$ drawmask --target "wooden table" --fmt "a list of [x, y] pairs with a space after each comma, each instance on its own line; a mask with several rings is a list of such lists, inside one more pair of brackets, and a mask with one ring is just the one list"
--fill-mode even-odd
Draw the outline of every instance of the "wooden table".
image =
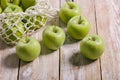
[[[104, 38], [106, 46], [105, 47], [105, 51], [103, 55], [97, 60], [95, 61], [91, 61], [83, 57], [80, 53], [79, 46], [80, 42], [79, 41], [77, 42], [70, 38], [66, 32], [67, 38], [64, 44], [61, 48], [56, 51], [51, 51], [46, 48], [42, 42], [42, 38], [41, 36], [43, 31], [45, 27], [44, 27], [37, 33], [33, 35], [40, 40], [40, 41], [42, 48], [41, 54], [37, 59], [32, 62], [28, 63], [26, 63], [18, 59], [18, 58], [15, 54], [15, 48], [12, 48], [7, 45], [1, 41], [0, 42], [0, 80], [120, 80], [120, 0], [74, 0], [74, 2], [75, 2], [81, 6], [82, 10], [82, 15], [83, 15], [90, 21], [91, 25], [91, 30], [89, 34], [98, 34], [102, 36]], [[50, 0], [51, 5], [53, 5], [53, 7], [60, 8], [66, 0]], [[65, 26], [59, 19], [56, 20], [56, 24], [61, 26], [62, 28], [66, 28], [66, 24]]]

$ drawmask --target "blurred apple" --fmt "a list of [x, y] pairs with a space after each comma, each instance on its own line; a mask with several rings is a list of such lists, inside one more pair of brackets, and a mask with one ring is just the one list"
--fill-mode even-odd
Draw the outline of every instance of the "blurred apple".
[[7, 6], [4, 11], [4, 13], [12, 13], [23, 12], [22, 8], [16, 5], [10, 4], [12, 5]]
[[60, 18], [62, 21], [62, 23], [63, 21], [66, 25], [68, 21], [73, 17], [79, 15], [81, 15], [81, 8], [79, 7], [80, 6], [73, 2], [66, 2], [61, 8], [59, 14]]

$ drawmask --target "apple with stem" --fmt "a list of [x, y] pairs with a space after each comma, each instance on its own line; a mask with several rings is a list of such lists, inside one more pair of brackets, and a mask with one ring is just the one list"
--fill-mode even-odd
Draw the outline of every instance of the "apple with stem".
[[52, 50], [56, 50], [62, 46], [65, 40], [65, 32], [62, 30], [63, 29], [57, 26], [48, 26], [43, 32], [43, 41], [46, 47]]
[[68, 21], [73, 17], [79, 15], [81, 15], [81, 8], [80, 8], [78, 4], [77, 6], [77, 4], [73, 2], [67, 1], [61, 8], [59, 14], [60, 18], [62, 21], [62, 23], [63, 21], [66, 25]]
[[[14, 43], [13, 42], [19, 41], [17, 40], [22, 37], [24, 33], [24, 26], [22, 22], [18, 22], [16, 25], [12, 25], [19, 19], [19, 16], [12, 16], [8, 18], [12, 19], [7, 22], [3, 22], [3, 28], [5, 31], [3, 35], [2, 33], [2, 36], [6, 42], [12, 43], [11, 45], [16, 44]], [[16, 5], [11, 4], [9, 5], [5, 8], [3, 12], [6, 13], [12, 13], [23, 12], [22, 8]], [[6, 3], [8, 3], [7, 1]]]
[[90, 30], [90, 23], [89, 22], [85, 17], [81, 16], [76, 16], [72, 18], [71, 18], [68, 23], [67, 26], [67, 30], [70, 36], [74, 39], [78, 39], [78, 40], [82, 39], [87, 35]]
[[104, 41], [99, 35], [92, 34], [87, 36], [80, 42], [80, 51], [82, 55], [89, 59], [94, 60], [98, 58], [103, 54], [105, 46]]
[[41, 48], [40, 44], [38, 40], [32, 37], [26, 37], [28, 38], [24, 37], [18, 42], [18, 44], [16, 46], [16, 55], [22, 60], [27, 62], [32, 61], [37, 58], [40, 54], [41, 50]]
[[22, 8], [16, 5], [10, 4], [12, 5], [7, 6], [4, 11], [4, 13], [14, 13], [23, 12]]

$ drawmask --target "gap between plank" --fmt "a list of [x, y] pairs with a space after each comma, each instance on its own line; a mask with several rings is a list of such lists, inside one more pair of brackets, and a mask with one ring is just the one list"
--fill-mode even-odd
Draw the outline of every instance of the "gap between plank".
[[18, 70], [17, 80], [19, 80], [19, 74], [20, 70], [21, 60], [19, 58]]
[[[59, 48], [59, 80], [61, 80], [61, 48]], [[59, 4], [60, 2], [59, 7], [60, 9], [62, 5], [60, 4], [62, 4], [61, 0], [58, 1], [60, 1]], [[60, 19], [59, 17], [59, 26], [61, 26]], [[74, 2], [74, 0], [70, 0], [68, 1]], [[66, 1], [67, 0], [65, 0], [65, 1]]]
[[97, 20], [96, 9], [95, 0], [94, 1], [94, 9], [95, 17], [95, 21], [96, 25], [95, 23], [96, 28], [96, 32], [98, 36], [98, 30], [97, 26], [98, 28], [97, 24]]
[[[61, 48], [59, 48], [59, 80], [61, 80]], [[61, 0], [58, 1], [60, 1], [59, 4], [59, 8], [61, 8]], [[61, 25], [60, 21], [60, 17], [59, 20], [59, 27]]]
[[60, 73], [61, 75], [61, 48], [59, 48], [59, 79], [60, 80], [61, 79], [60, 76], [61, 77]]
[[[59, 48], [59, 80], [61, 80], [61, 77], [60, 79], [61, 75], [61, 48]], [[61, 8], [61, 0], [58, 1], [60, 1], [59, 4], [59, 8]], [[59, 27], [60, 25], [60, 17], [59, 19]]]
[[[94, 2], [94, 9], [95, 17], [95, 21], [96, 25], [95, 23], [96, 28], [96, 32], [98, 36], [98, 31], [97, 18], [96, 9], [95, 0], [93, 0]], [[100, 73], [101, 79], [102, 80], [102, 71], [101, 62], [101, 58], [99, 58], [100, 69]]]

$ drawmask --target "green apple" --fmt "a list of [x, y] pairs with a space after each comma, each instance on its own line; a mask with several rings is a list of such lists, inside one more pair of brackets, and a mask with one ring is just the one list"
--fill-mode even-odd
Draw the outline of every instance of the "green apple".
[[20, 0], [13, 0], [13, 4], [18, 5], [20, 4]]
[[91, 35], [89, 35], [84, 38], [80, 43], [80, 50], [81, 54], [89, 59], [94, 60], [100, 57], [104, 51], [105, 45], [103, 40], [100, 36], [93, 34]]
[[30, 7], [35, 5], [37, 3], [36, 0], [21, 0], [21, 3], [24, 10], [25, 10]]
[[12, 4], [19, 5], [20, 4], [20, 0], [7, 0], [8, 2]]
[[62, 20], [66, 25], [68, 21], [73, 17], [79, 15], [81, 15], [81, 8], [79, 7], [80, 6], [73, 2], [66, 2], [61, 8], [59, 14], [61, 20]]
[[12, 13], [23, 12], [22, 8], [16, 5], [11, 4], [5, 8], [4, 13]]
[[71, 18], [68, 23], [67, 25], [67, 29], [70, 36], [74, 39], [79, 39], [77, 40], [82, 39], [87, 35], [90, 30], [90, 23], [89, 22], [85, 17], [81, 16], [76, 16], [72, 18]]
[[9, 5], [11, 4], [6, 0], [1, 0], [1, 6], [3, 10]]
[[2, 12], [2, 8], [0, 6], [0, 15]]
[[[3, 37], [5, 41], [10, 43], [15, 41], [15, 42], [19, 40], [17, 39], [21, 39], [19, 38], [23, 37], [24, 31], [24, 26], [22, 22], [20, 22], [16, 25], [13, 26], [12, 24], [14, 23], [11, 21], [7, 22], [9, 23], [4, 23], [3, 25], [4, 33], [2, 34], [2, 38]], [[12, 43], [11, 45], [15, 44], [16, 43]], [[11, 26], [12, 26], [12, 27], [11, 28]]]
[[11, 3], [13, 1], [11, 0], [7, 0], [7, 2]]
[[[11, 43], [10, 45], [16, 44], [15, 43], [17, 40], [18, 42], [18, 38], [19, 39], [23, 36], [24, 32], [24, 26], [22, 22], [19, 22], [15, 25], [13, 25], [17, 20], [19, 17], [20, 16], [10, 16], [12, 17], [8, 17], [11, 19], [7, 21], [9, 22], [3, 22], [3, 30], [1, 30], [3, 34], [2, 35], [2, 36], [6, 42]], [[1, 7], [3, 5], [5, 9], [4, 10], [3, 12], [6, 13], [10, 13], [23, 12], [22, 8], [19, 7], [19, 6], [8, 3], [7, 0], [1, 0]]]
[[60, 27], [56, 26], [48, 26], [43, 32], [43, 41], [46, 47], [52, 50], [56, 50], [62, 46], [65, 40], [65, 33], [64, 32]]
[[[10, 5], [14, 5], [13, 4], [15, 5], [19, 5], [20, 4], [20, 0], [1, 0], [1, 6], [3, 10]], [[17, 7], [17, 9], [18, 9], [18, 8]]]
[[26, 38], [25, 37], [21, 39], [16, 46], [16, 54], [21, 60], [26, 61], [32, 61], [39, 56], [41, 51], [41, 47], [39, 41], [36, 39], [32, 37], [28, 37], [26, 42]]
[[0, 2], [0, 15], [2, 12], [1, 1]]
[[[6, 23], [3, 22], [3, 28], [5, 31], [3, 35], [2, 33], [2, 36], [6, 42], [11, 43], [10, 45], [16, 44], [14, 43], [17, 42], [23, 35], [25, 30], [24, 29], [24, 24], [22, 22], [18, 22], [16, 25], [12, 25], [17, 21], [18, 18], [19, 20], [19, 16], [12, 16], [8, 18], [12, 19], [7, 22], [9, 23], [4, 22]], [[20, 8], [20, 7], [16, 5], [11, 4], [9, 5], [5, 8], [4, 13], [12, 13], [23, 12], [22, 8]]]

